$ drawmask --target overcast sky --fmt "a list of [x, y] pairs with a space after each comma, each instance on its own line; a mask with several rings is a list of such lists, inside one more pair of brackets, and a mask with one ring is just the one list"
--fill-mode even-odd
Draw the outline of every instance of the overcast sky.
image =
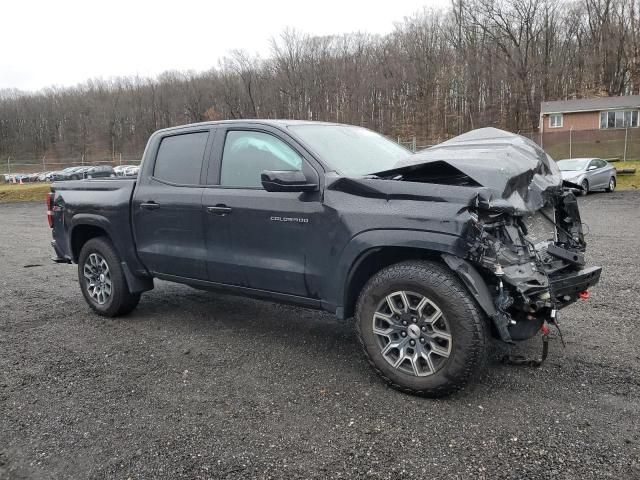
[[269, 55], [269, 39], [289, 27], [314, 35], [337, 34], [358, 31], [383, 34], [393, 30], [393, 24], [424, 8], [441, 8], [448, 5], [448, 0], [252, 0], [198, 1], [86, 0], [82, 1], [70, 0], [3, 0], [0, 9], [2, 20], [0, 28], [0, 88], [17, 88], [23, 90], [35, 90], [52, 85], [65, 86], [75, 85], [88, 79], [130, 75], [153, 76], [167, 70], [207, 70], [217, 65], [217, 60], [234, 49], [242, 49], [265, 56]]

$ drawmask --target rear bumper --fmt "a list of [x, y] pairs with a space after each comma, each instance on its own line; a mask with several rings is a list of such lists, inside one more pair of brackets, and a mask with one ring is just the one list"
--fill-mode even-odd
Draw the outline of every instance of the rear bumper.
[[598, 283], [599, 281], [602, 268], [597, 266], [593, 266], [578, 271], [550, 277], [550, 288], [552, 295], [556, 298], [568, 296], [573, 300], [577, 298], [579, 293]]
[[51, 260], [56, 263], [71, 263], [71, 259], [65, 257], [64, 253], [62, 251], [57, 244], [56, 240], [52, 240], [50, 245], [54, 248], [55, 255], [51, 257]]

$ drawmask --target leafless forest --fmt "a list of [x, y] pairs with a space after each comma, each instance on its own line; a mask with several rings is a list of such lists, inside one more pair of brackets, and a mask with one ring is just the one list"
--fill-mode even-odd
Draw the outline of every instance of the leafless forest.
[[234, 51], [206, 73], [166, 72], [156, 78], [119, 78], [107, 81], [92, 80], [73, 88], [51, 88], [28, 94], [16, 91], [0, 91], [0, 159], [25, 160], [95, 158], [106, 159], [120, 155], [133, 159], [140, 155], [149, 134], [159, 128], [198, 121], [249, 117], [314, 119], [363, 125], [394, 137], [416, 136], [428, 143], [438, 141], [467, 130], [483, 126], [493, 126], [526, 133], [537, 129], [540, 101], [598, 95], [639, 94], [640, 85], [640, 0], [513, 0], [456, 0], [444, 11], [424, 10], [398, 24], [393, 32], [385, 36], [354, 33], [329, 37], [313, 37], [291, 29], [274, 37], [269, 58], [257, 58], [249, 52]]

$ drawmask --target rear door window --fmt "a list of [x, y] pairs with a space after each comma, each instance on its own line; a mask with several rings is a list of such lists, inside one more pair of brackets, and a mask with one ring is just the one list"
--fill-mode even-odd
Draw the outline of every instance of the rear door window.
[[164, 137], [160, 144], [156, 158], [153, 174], [154, 178], [174, 184], [189, 185], [195, 185], [200, 184], [200, 177], [208, 136], [208, 132], [196, 132], [179, 135]]

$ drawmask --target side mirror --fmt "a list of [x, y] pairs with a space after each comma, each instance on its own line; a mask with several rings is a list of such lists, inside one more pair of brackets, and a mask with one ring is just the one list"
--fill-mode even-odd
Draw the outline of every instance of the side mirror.
[[319, 189], [317, 181], [308, 179], [302, 171], [263, 171], [261, 174], [261, 182], [264, 189], [270, 192], [300, 192], [315, 191]]
[[590, 166], [589, 166], [587, 170], [590, 171], [594, 170], [598, 168], [596, 165], [592, 165]]

